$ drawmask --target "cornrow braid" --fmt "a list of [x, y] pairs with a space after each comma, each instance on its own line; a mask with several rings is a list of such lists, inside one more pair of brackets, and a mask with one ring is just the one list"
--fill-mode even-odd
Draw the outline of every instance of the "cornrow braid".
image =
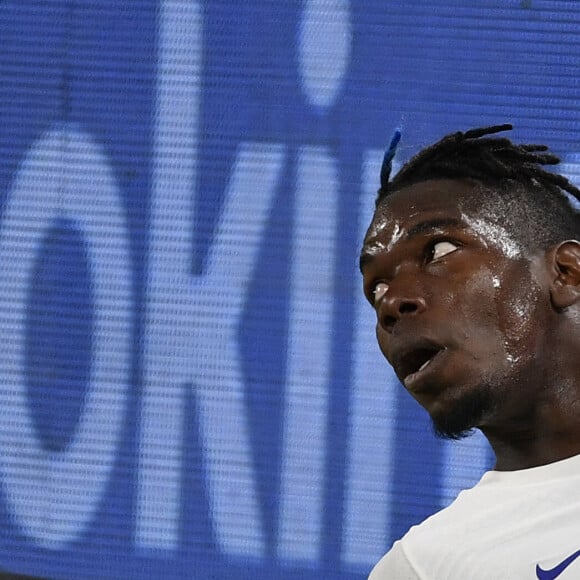
[[[543, 189], [553, 194], [562, 194], [566, 192], [580, 202], [580, 190], [562, 175], [548, 171], [542, 167], [560, 164], [560, 159], [548, 150], [547, 145], [535, 144], [515, 144], [507, 137], [490, 137], [492, 135], [513, 129], [511, 123], [491, 126], [472, 129], [465, 132], [455, 132], [444, 137], [439, 141], [421, 151], [408, 161], [391, 181], [389, 181], [391, 161], [394, 155], [393, 146], [394, 138], [387, 152], [381, 173], [381, 183], [376, 202], [377, 206], [391, 192], [420, 181], [441, 178], [471, 178], [487, 186], [504, 188], [507, 183], [517, 183], [527, 189]], [[400, 132], [394, 146], [398, 143]]]

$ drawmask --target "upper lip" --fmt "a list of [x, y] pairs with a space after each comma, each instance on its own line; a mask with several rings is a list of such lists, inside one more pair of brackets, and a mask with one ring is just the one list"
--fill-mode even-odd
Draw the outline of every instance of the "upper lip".
[[400, 380], [404, 380], [409, 375], [417, 371], [426, 361], [431, 359], [446, 347], [439, 343], [429, 338], [413, 338], [412, 340], [401, 342], [396, 345], [391, 351], [389, 359], [396, 373]]

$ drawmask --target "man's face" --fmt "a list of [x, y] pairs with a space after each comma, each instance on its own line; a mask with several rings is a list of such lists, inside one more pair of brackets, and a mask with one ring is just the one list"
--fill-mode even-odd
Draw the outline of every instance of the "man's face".
[[418, 183], [395, 192], [382, 202], [376, 211], [364, 242], [361, 259], [365, 295], [377, 313], [377, 336], [380, 348], [406, 389], [430, 414], [437, 432], [446, 437], [460, 437], [471, 428], [497, 425], [530, 407], [534, 394], [533, 386], [541, 382], [538, 360], [543, 342], [541, 329], [546, 327], [549, 301], [542, 258], [533, 256], [501, 226], [501, 216], [494, 216], [484, 209], [486, 196], [470, 181], [432, 180]]

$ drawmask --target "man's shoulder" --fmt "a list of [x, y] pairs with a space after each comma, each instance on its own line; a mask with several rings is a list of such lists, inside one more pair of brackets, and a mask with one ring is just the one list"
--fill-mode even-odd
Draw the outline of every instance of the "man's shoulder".
[[395, 542], [389, 552], [383, 556], [373, 569], [368, 580], [385, 580], [395, 578], [399, 580], [418, 580], [424, 577], [420, 571], [424, 564], [430, 560], [430, 553], [438, 554], [438, 543], [445, 535], [444, 529], [448, 528], [448, 520], [456, 519], [454, 513], [458, 508], [454, 506], [457, 501], [456, 499], [452, 504], [426, 519], [421, 523], [410, 528], [408, 532], [399, 540]]
[[[448, 550], [451, 541], [459, 541], [464, 529], [468, 526], [475, 510], [482, 507], [477, 489], [473, 488], [462, 492], [451, 504], [432, 515], [419, 524], [412, 526], [404, 536], [394, 544], [387, 554], [374, 567], [368, 580], [383, 580], [394, 578], [405, 580], [417, 580], [425, 577], [425, 571], [438, 566], [438, 561]], [[456, 539], [450, 540], [454, 535], [458, 535]]]
[[398, 580], [420, 580], [420, 576], [417, 571], [409, 560], [400, 541], [397, 541], [393, 546], [389, 552], [382, 557], [372, 570], [368, 580], [387, 580], [395, 578]]
[[454, 502], [409, 530], [377, 566], [377, 576], [371, 576], [371, 580], [379, 580], [398, 577], [394, 575], [389, 576], [391, 563], [398, 564], [402, 557], [416, 574], [408, 578], [433, 578], [438, 580], [450, 578], [468, 578], [473, 579], [497, 577], [523, 578], [538, 565], [545, 567], [559, 562], [580, 550], [580, 497], [577, 493], [578, 478], [573, 470], [575, 477], [552, 477], [553, 468], [546, 468], [537, 472], [505, 474], [490, 473], [471, 489], [461, 492]]

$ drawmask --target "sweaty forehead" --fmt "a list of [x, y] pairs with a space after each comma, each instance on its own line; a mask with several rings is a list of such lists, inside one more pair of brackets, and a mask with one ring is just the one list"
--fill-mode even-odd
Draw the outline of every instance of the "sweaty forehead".
[[421, 234], [462, 230], [466, 234], [473, 236], [486, 246], [496, 247], [505, 257], [515, 259], [524, 256], [525, 248], [505, 220], [505, 212], [498, 212], [494, 205], [489, 203], [489, 192], [477, 183], [465, 180], [438, 179], [421, 182], [393, 192], [379, 204], [365, 238], [361, 256], [361, 266], [375, 255], [391, 251], [399, 242], [411, 239]]
[[390, 231], [399, 231], [403, 228], [407, 228], [425, 217], [459, 219], [468, 207], [473, 211], [474, 199], [478, 197], [477, 192], [478, 186], [472, 182], [465, 180], [437, 179], [420, 182], [398, 190], [388, 195], [379, 205], [375, 213], [367, 234], [367, 239], [381, 234], [386, 234]]

